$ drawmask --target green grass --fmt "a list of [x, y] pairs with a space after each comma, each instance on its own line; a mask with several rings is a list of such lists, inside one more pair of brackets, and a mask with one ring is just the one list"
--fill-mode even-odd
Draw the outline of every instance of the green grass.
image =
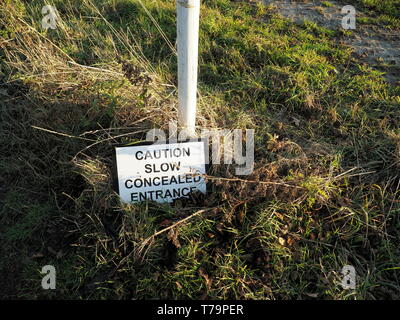
[[322, 1], [322, 5], [326, 7], [332, 7], [333, 5], [331, 2], [327, 1]]
[[[53, 1], [63, 19], [56, 30], [43, 31], [40, 27], [42, 2], [6, 1], [0, 5], [1, 36], [0, 133], [1, 202], [0, 213], [0, 273], [8, 275], [0, 280], [1, 298], [67, 299], [399, 299], [399, 214], [400, 86], [386, 82], [379, 71], [354, 59], [349, 49], [338, 44], [335, 33], [310, 22], [298, 26], [276, 16], [264, 6], [225, 0], [203, 1], [201, 18], [198, 126], [232, 129], [254, 127], [256, 134], [255, 172], [241, 181], [218, 180], [209, 182], [206, 200], [177, 201], [173, 206], [150, 203], [123, 205], [112, 189], [112, 144], [143, 141], [147, 129], [155, 127], [167, 129], [169, 119], [176, 119], [176, 57], [172, 49], [175, 37], [175, 1], [142, 1], [148, 11], [136, 0], [104, 0], [94, 1]], [[356, 268], [358, 285], [355, 291], [343, 290], [340, 285], [340, 269], [349, 263]], [[41, 267], [48, 264], [55, 265], [57, 272], [57, 291], [41, 290]], [[200, 208], [212, 209], [157, 237], [143, 246], [143, 242], [154, 233], [196, 212]], [[396, 8], [382, 2], [364, 4], [380, 13], [394, 15]], [[231, 167], [213, 166], [210, 173], [223, 178], [233, 178]], [[154, 21], [165, 32], [163, 37]], [[277, 185], [249, 182], [273, 182]]]

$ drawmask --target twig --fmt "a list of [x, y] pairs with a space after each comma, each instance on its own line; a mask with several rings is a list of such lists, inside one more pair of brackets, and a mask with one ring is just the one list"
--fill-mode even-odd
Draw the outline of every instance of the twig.
[[260, 181], [246, 180], [238, 178], [226, 178], [211, 176], [205, 175], [201, 175], [205, 178], [209, 180], [218, 180], [236, 182], [254, 183], [259, 184], [278, 185], [295, 188], [300, 189], [305, 189], [304, 187], [292, 185], [284, 183], [275, 182], [271, 181]]
[[214, 208], [207, 208], [209, 209], [204, 209], [200, 210], [185, 218], [175, 223], [174, 224], [159, 231], [154, 233], [154, 234], [146, 239], [142, 242], [141, 246], [145, 246], [147, 242], [148, 242], [153, 239], [157, 236], [179, 225], [187, 221], [196, 216], [208, 211], [212, 210]]
[[81, 68], [85, 68], [87, 69], [94, 70], [102, 72], [110, 73], [121, 76], [124, 76], [124, 74], [119, 72], [114, 71], [101, 68], [91, 66], [87, 66], [79, 64], [73, 61], [67, 61], [67, 63], [75, 65]]
[[43, 128], [32, 125], [31, 127], [35, 129], [43, 131], [54, 134], [66, 137], [79, 139], [94, 142], [92, 141], [97, 141], [92, 139], [80, 137], [79, 136], [75, 136], [60, 132], [55, 131], [48, 129]]
[[197, 211], [191, 215], [175, 223], [174, 224], [159, 231], [154, 233], [153, 235], [147, 238], [140, 243], [137, 250], [134, 250], [119, 262], [115, 269], [116, 270], [117, 270], [134, 254], [140, 254], [149, 242], [153, 240], [158, 236], [163, 233], [177, 226], [182, 224], [196, 216], [197, 216], [205, 212], [213, 210], [215, 208], [206, 208], [208, 209], [204, 209]]
[[[359, 169], [358, 167], [354, 167], [354, 168], [348, 170], [334, 177], [333, 180], [336, 180], [357, 169]], [[370, 171], [366, 172], [362, 172], [346, 176], [347, 178], [357, 176], [365, 175], [374, 173], [377, 171]]]
[[[127, 136], [135, 134], [142, 132], [146, 132], [143, 130], [138, 130], [140, 131], [131, 132], [119, 135], [101, 140], [98, 141], [94, 140], [90, 140], [95, 142], [81, 150], [73, 157], [73, 160], [75, 160], [79, 154], [81, 154], [85, 151], [91, 148], [96, 145], [118, 138]], [[140, 142], [142, 141], [138, 141], [138, 143]], [[82, 139], [84, 139], [83, 137]]]

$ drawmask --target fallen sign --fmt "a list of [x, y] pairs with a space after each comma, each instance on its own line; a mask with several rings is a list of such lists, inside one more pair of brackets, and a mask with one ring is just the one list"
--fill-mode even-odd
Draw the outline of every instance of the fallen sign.
[[116, 147], [115, 151], [117, 175], [117, 182], [118, 192], [122, 200], [127, 203], [132, 203], [150, 200], [158, 202], [171, 202], [175, 199], [184, 197], [188, 197], [191, 192], [199, 191], [206, 194], [206, 184], [203, 176], [206, 172], [205, 165], [205, 145], [203, 141], [198, 141], [194, 142], [190, 142], [167, 144], [157, 144], [136, 146]]

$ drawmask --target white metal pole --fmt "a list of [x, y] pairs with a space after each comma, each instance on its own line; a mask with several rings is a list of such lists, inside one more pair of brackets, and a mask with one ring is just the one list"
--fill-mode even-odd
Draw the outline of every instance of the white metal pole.
[[177, 0], [177, 36], [178, 58], [178, 85], [179, 107], [179, 124], [190, 134], [195, 134], [196, 108], [198, 69], [198, 53], [199, 31], [200, 7], [200, 0]]

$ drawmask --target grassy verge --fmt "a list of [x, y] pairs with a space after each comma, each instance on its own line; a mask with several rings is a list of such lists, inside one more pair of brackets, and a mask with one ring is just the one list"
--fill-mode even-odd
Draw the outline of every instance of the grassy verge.
[[[142, 299], [147, 298], [193, 299], [399, 299], [399, 239], [400, 87], [386, 83], [379, 72], [354, 60], [349, 50], [336, 43], [334, 33], [309, 22], [299, 27], [274, 15], [264, 6], [225, 0], [203, 1], [201, 16], [199, 126], [232, 129], [253, 127], [256, 131], [255, 172], [241, 181], [215, 180], [209, 182], [210, 193], [203, 199], [180, 200], [172, 206], [150, 203], [123, 205], [112, 190], [111, 159], [113, 144], [142, 141], [147, 130], [154, 127], [166, 129], [169, 120], [176, 118], [175, 2], [142, 0], [53, 1], [62, 18], [54, 31], [40, 29], [42, 2], [5, 1], [0, 5], [1, 25], [0, 147], [1, 151], [0, 263], [2, 298]], [[347, 291], [340, 287], [340, 269], [350, 263], [357, 271], [357, 290]], [[41, 267], [53, 264], [57, 271], [57, 291], [41, 290]], [[152, 234], [196, 212], [201, 208], [208, 211], [146, 242]], [[213, 166], [212, 174], [223, 178], [232, 178], [231, 167]]]

